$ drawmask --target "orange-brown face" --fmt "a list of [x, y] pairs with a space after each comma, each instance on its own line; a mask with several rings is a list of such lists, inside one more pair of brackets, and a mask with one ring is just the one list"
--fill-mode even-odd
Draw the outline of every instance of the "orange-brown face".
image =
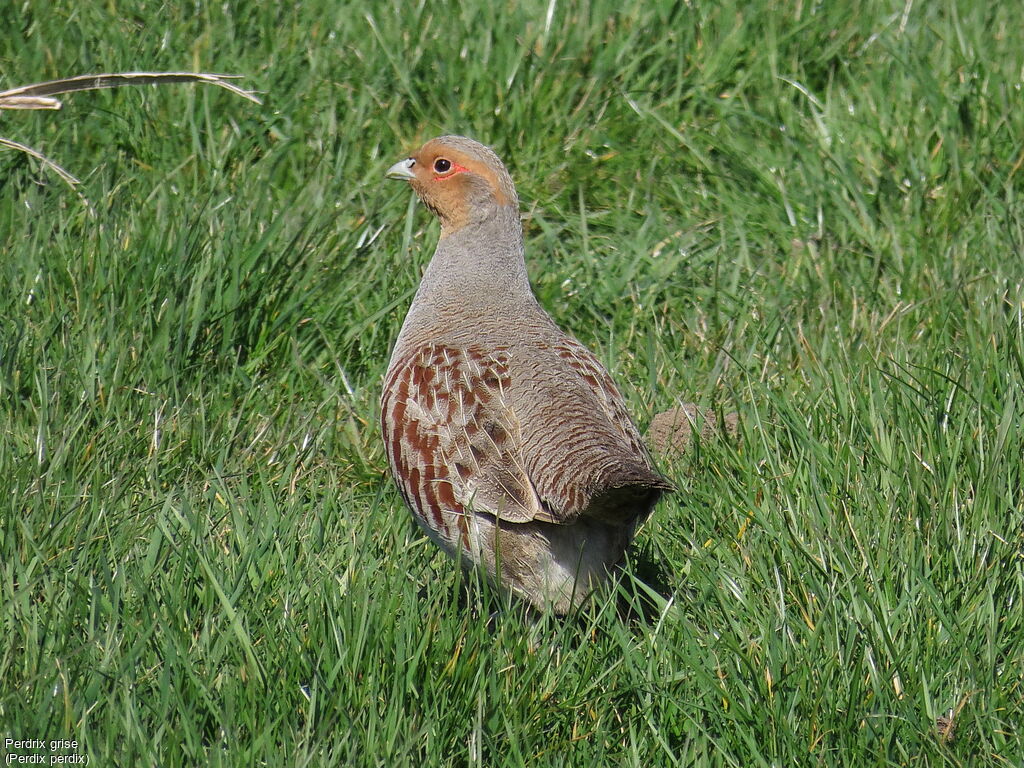
[[427, 207], [441, 219], [443, 236], [455, 232], [473, 221], [484, 217], [497, 206], [517, 204], [514, 186], [505, 168], [491, 150], [473, 140], [455, 136], [445, 136], [429, 141], [406, 159], [392, 166], [387, 173], [389, 178], [407, 180]]

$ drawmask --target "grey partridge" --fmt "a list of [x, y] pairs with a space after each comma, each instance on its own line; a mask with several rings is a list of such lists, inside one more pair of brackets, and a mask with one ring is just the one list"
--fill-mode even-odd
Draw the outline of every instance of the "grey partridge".
[[382, 389], [381, 422], [387, 457], [396, 483], [419, 525], [444, 551], [467, 567], [481, 566], [493, 579], [539, 608], [563, 615], [580, 604], [620, 561], [636, 530], [671, 484], [658, 474], [620, 395], [607, 371], [587, 348], [561, 330], [537, 302], [527, 278], [517, 194], [509, 173], [491, 148], [459, 135], [435, 138], [387, 171], [388, 177], [408, 181], [423, 202], [441, 221], [440, 239], [397, 338]]
[[657, 455], [664, 457], [686, 453], [692, 444], [695, 430], [700, 436], [702, 441], [709, 440], [720, 434], [735, 439], [739, 430], [739, 417], [737, 412], [726, 413], [720, 426], [714, 408], [703, 408], [692, 403], [682, 403], [681, 405], [657, 414], [651, 421], [646, 434], [647, 441]]

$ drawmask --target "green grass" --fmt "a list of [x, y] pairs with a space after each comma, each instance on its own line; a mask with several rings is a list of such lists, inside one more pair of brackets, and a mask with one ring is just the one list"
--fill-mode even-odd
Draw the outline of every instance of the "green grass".
[[[40, 149], [80, 177], [97, 217], [55, 177], [16, 152], [0, 152], [0, 739], [75, 739], [92, 765], [641, 766], [1019, 766], [1024, 764], [1024, 124], [1020, 39], [1024, 7], [1014, 3], [642, 3], [427, 4], [27, 2], [0, 10], [0, 87], [89, 72], [190, 69], [241, 74], [266, 97], [262, 108], [210, 87], [168, 86], [71, 95], [61, 113], [3, 112], [0, 133]], [[611, 367], [641, 425], [679, 398], [742, 414], [740, 441], [707, 441], [661, 466], [680, 488], [641, 530], [618, 602], [641, 604], [639, 575], [663, 595], [628, 618], [613, 596], [571, 620], [530, 623], [518, 609], [487, 621], [503, 599], [458, 572], [415, 532], [386, 471], [375, 414], [388, 352], [437, 235], [437, 224], [382, 172], [418, 141], [453, 130], [490, 142], [507, 161], [523, 199], [529, 266], [541, 302]], [[954, 738], [940, 738], [934, 721], [953, 710]]]

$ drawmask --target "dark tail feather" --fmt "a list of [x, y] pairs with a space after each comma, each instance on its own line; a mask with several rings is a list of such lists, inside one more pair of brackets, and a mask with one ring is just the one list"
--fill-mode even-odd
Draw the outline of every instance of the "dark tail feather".
[[663, 477], [644, 465], [623, 466], [608, 477], [604, 488], [596, 493], [584, 514], [589, 517], [609, 522], [619, 523], [643, 519], [647, 517], [663, 493], [675, 491], [674, 486]]

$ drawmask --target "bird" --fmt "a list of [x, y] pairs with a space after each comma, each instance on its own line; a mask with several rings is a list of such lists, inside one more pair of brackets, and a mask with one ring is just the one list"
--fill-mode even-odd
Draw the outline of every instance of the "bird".
[[387, 177], [408, 182], [424, 205], [440, 220], [440, 237], [395, 342], [382, 387], [381, 429], [391, 473], [416, 522], [440, 548], [467, 568], [482, 568], [490, 579], [539, 610], [564, 615], [585, 604], [621, 562], [639, 524], [648, 517], [661, 496], [674, 488], [657, 470], [620, 393], [605, 367], [582, 343], [562, 330], [539, 304], [528, 280], [517, 192], [509, 172], [492, 149], [466, 136], [446, 135], [432, 139], [387, 170]]
[[739, 431], [739, 416], [737, 412], [726, 413], [721, 426], [714, 408], [703, 408], [693, 403], [682, 402], [677, 406], [657, 414], [651, 420], [646, 433], [647, 442], [657, 456], [672, 457], [686, 453], [694, 441], [694, 433], [698, 432], [702, 442], [720, 435], [735, 439]]

